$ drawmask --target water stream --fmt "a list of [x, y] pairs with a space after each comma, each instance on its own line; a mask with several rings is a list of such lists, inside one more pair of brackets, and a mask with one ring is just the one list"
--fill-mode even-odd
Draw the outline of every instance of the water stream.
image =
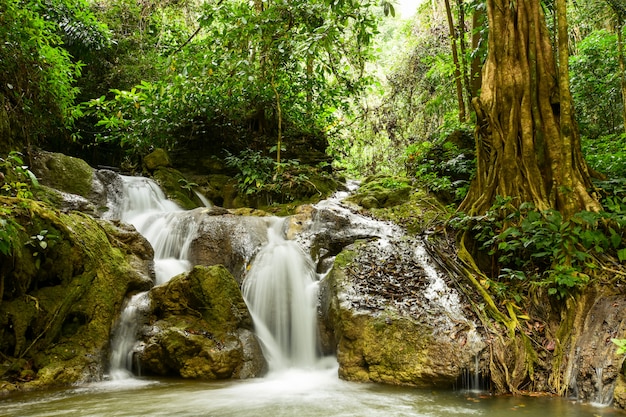
[[283, 219], [271, 219], [268, 229], [268, 242], [257, 255], [243, 283], [243, 294], [254, 321], [257, 335], [261, 341], [264, 354], [272, 372], [293, 368], [310, 368], [316, 366], [316, 339], [317, 327], [316, 323], [317, 279], [313, 263], [309, 256], [305, 254], [297, 243], [285, 239], [283, 235]]
[[[135, 227], [150, 243], [154, 250], [155, 279], [157, 285], [164, 283], [176, 275], [191, 269], [191, 264], [188, 259], [189, 246], [196, 236], [198, 228], [194, 217], [167, 198], [159, 186], [152, 180], [142, 177], [122, 176], [122, 192], [118, 199], [110, 202], [110, 209], [107, 216], [110, 219], [118, 219]], [[150, 301], [146, 293], [139, 293], [127, 301], [112, 339], [109, 377], [113, 379], [124, 379], [132, 377], [132, 370], [138, 368], [132, 361], [139, 321], [139, 317], [148, 310]], [[211, 204], [206, 200], [205, 205]]]
[[[42, 417], [161, 416], [212, 416], [297, 417], [357, 416], [361, 417], [388, 416], [444, 417], [465, 416], [498, 417], [517, 415], [535, 417], [554, 416], [585, 417], [613, 415], [614, 410], [583, 405], [561, 398], [492, 397], [482, 392], [471, 392], [466, 390], [437, 392], [373, 384], [357, 384], [338, 380], [335, 358], [320, 358], [316, 353], [316, 304], [318, 279], [312, 261], [298, 243], [284, 238], [282, 219], [268, 219], [268, 243], [259, 251], [244, 280], [243, 292], [255, 322], [255, 327], [271, 369], [269, 376], [252, 380], [192, 381], [129, 377], [138, 314], [146, 308], [148, 301], [145, 293], [134, 296], [123, 311], [112, 349], [112, 378], [107, 381], [64, 390], [18, 394], [0, 401], [0, 416]], [[159, 256], [158, 261], [168, 260], [178, 265], [171, 270], [185, 270], [189, 267], [185, 252], [189, 240], [196, 232], [193, 221], [187, 219], [181, 209], [167, 201], [155, 184], [142, 179], [124, 178], [125, 192], [129, 200], [116, 212], [123, 220], [131, 223], [150, 240]], [[159, 280], [166, 281], [174, 273], [161, 267]], [[162, 235], [168, 236], [174, 242], [160, 242]], [[479, 382], [471, 377], [475, 387]]]

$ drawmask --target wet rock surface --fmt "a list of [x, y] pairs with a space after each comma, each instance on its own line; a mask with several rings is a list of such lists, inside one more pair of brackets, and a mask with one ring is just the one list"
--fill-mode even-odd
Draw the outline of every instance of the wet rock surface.
[[[139, 237], [135, 234], [125, 243], [108, 235], [103, 224], [81, 213], [65, 214], [39, 203], [25, 204], [23, 200], [18, 201], [3, 197], [2, 206], [12, 208], [12, 214], [22, 223], [16, 240], [23, 242], [29, 241], [29, 236], [35, 236], [34, 245], [21, 245], [8, 257], [0, 256], [0, 267], [4, 285], [0, 306], [0, 348], [3, 378], [7, 382], [2, 390], [10, 390], [10, 386], [31, 389], [101, 380], [104, 374], [112, 325], [119, 314], [125, 297], [132, 288], [149, 285], [148, 259], [134, 265], [131, 259], [147, 249], [130, 248], [141, 244], [129, 243]], [[108, 224], [107, 229], [111, 231], [116, 227]]]
[[[614, 389], [623, 379], [622, 371], [624, 363], [624, 356], [616, 354], [617, 347], [611, 340], [615, 338], [622, 339], [626, 333], [626, 300], [623, 295], [606, 294], [601, 290], [593, 299], [589, 311], [581, 322], [582, 327], [574, 332], [580, 332], [574, 343], [570, 346], [566, 374], [571, 374], [569, 390], [579, 400], [600, 404], [610, 404], [613, 400]], [[615, 399], [618, 404], [622, 401], [620, 392], [618, 388], [615, 392]]]
[[189, 378], [205, 379], [246, 378], [258, 376], [265, 372], [266, 364], [257, 340], [252, 331], [252, 320], [237, 284], [231, 274], [222, 266], [205, 267], [197, 266], [187, 274], [177, 276], [167, 283], [153, 288], [150, 292], [151, 306], [147, 324], [140, 332], [140, 347], [135, 354], [143, 373], [161, 375], [173, 375]]
[[417, 240], [363, 241], [350, 246], [337, 256], [334, 267], [322, 283], [322, 299], [321, 310], [327, 326], [334, 333], [341, 378], [349, 380], [379, 382], [428, 388], [448, 388], [453, 386], [466, 369], [473, 367], [474, 359], [485, 346], [474, 318], [463, 307], [459, 295], [436, 271], [425, 268], [421, 243]]
[[232, 215], [228, 211], [214, 207], [210, 209], [195, 209], [194, 215], [198, 224], [197, 237], [191, 242], [189, 255], [192, 264], [209, 266], [216, 265], [223, 265], [227, 268], [237, 281], [241, 283], [247, 267], [254, 256], [261, 246], [267, 242], [267, 222], [262, 217], [250, 216], [240, 216]]

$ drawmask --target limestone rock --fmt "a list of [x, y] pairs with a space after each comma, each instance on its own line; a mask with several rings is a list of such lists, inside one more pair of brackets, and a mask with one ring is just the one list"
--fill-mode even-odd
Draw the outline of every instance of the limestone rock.
[[465, 315], [457, 292], [448, 286], [443, 277], [426, 270], [415, 247], [419, 242], [391, 242], [387, 244], [362, 241], [352, 245], [337, 256], [334, 267], [322, 283], [321, 308], [326, 327], [334, 331], [340, 377], [347, 380], [380, 382], [397, 385], [407, 385], [425, 388], [450, 388], [457, 382], [465, 369], [473, 369], [474, 359], [485, 346], [474, 319]]
[[209, 267], [196, 266], [191, 272], [175, 277], [167, 283], [153, 288], [150, 292], [152, 307], [152, 321], [150, 326], [146, 326], [140, 337], [144, 346], [137, 354], [143, 372], [161, 375], [178, 375], [185, 378], [212, 379], [235, 378], [245, 378], [258, 376], [264, 372], [266, 366], [258, 342], [252, 332], [252, 320], [237, 283], [229, 272], [222, 265]]
[[152, 171], [160, 167], [167, 167], [171, 166], [171, 160], [166, 150], [158, 148], [143, 158], [143, 162], [146, 168], [150, 171]]
[[44, 152], [39, 152], [33, 156], [31, 170], [38, 178], [41, 184], [46, 185], [57, 190], [72, 194], [78, 195], [90, 199], [93, 187], [93, 169], [83, 160], [58, 153]]
[[[17, 240], [33, 244], [16, 246], [10, 257], [1, 256], [0, 266], [5, 285], [0, 305], [0, 356], [12, 366], [3, 378], [24, 388], [35, 388], [92, 381], [102, 379], [108, 351], [112, 324], [118, 316], [124, 299], [131, 288], [145, 279], [132, 268], [125, 255], [96, 220], [80, 213], [60, 213], [39, 202], [33, 202], [26, 208], [23, 202], [4, 197], [2, 202], [3, 206], [10, 207], [15, 219], [22, 222]], [[28, 238], [39, 234], [42, 238]]]
[[224, 265], [239, 283], [243, 279], [247, 266], [260, 247], [267, 241], [267, 222], [261, 217], [238, 216], [225, 213], [217, 216], [216, 209], [196, 209], [198, 226], [198, 235], [190, 244], [189, 255], [192, 264], [209, 266], [214, 265]]

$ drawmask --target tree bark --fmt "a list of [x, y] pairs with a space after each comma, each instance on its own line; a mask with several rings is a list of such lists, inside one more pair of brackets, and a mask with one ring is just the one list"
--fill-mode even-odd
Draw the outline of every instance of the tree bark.
[[481, 72], [482, 64], [480, 55], [477, 51], [481, 44], [482, 37], [480, 29], [484, 23], [485, 18], [483, 9], [481, 8], [475, 11], [472, 16], [472, 50], [474, 51], [474, 55], [471, 61], [471, 73], [470, 77], [471, 95], [472, 99], [478, 96], [480, 90], [482, 77], [481, 76]]
[[453, 61], [455, 70], [454, 71], [455, 82], [459, 109], [459, 122], [463, 123], [467, 121], [467, 114], [465, 106], [461, 72], [457, 48], [457, 37], [454, 24], [450, 2], [449, 0], [445, 0], [445, 5], [450, 35], [450, 39]]
[[470, 104], [473, 98], [470, 78], [471, 64], [468, 63], [466, 40], [465, 39], [466, 28], [464, 0], [457, 0], [458, 17], [457, 28], [460, 53], [461, 53], [460, 62], [460, 69], [462, 74], [466, 95], [467, 110], [470, 110]]
[[602, 206], [587, 192], [591, 185], [588, 169], [581, 152], [578, 131], [572, 117], [568, 83], [562, 79], [568, 68], [562, 64], [566, 56], [559, 56], [562, 74], [557, 71], [554, 54], [542, 9], [539, 0], [487, 0], [487, 12], [489, 23], [489, 53], [484, 67], [480, 97], [474, 101], [477, 118], [476, 140], [477, 164], [476, 176], [460, 209], [470, 215], [482, 214], [493, 205], [497, 195], [512, 198], [512, 203], [532, 202], [540, 210], [555, 208], [567, 216], [581, 210], [599, 210]]
[[624, 132], [626, 135], [626, 66], [624, 54], [624, 43], [623, 36], [624, 20], [619, 15], [618, 17], [617, 33], [618, 39], [618, 57], [621, 76], [621, 90], [623, 106], [623, 114]]

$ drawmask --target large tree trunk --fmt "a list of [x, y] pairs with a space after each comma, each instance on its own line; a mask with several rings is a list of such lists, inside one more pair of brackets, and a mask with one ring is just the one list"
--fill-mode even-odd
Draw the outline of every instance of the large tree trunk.
[[471, 215], [482, 214], [492, 205], [497, 195], [513, 198], [513, 203], [532, 202], [539, 209], [556, 208], [567, 216], [584, 209], [599, 210], [601, 205], [587, 192], [591, 185], [587, 166], [581, 153], [579, 135], [570, 111], [570, 98], [567, 84], [559, 91], [559, 74], [555, 65], [555, 58], [543, 12], [538, 0], [487, 0], [489, 27], [489, 52], [483, 71], [481, 94], [473, 103], [477, 116], [476, 142], [477, 146], [477, 173], [466, 198], [461, 205], [461, 210]]

